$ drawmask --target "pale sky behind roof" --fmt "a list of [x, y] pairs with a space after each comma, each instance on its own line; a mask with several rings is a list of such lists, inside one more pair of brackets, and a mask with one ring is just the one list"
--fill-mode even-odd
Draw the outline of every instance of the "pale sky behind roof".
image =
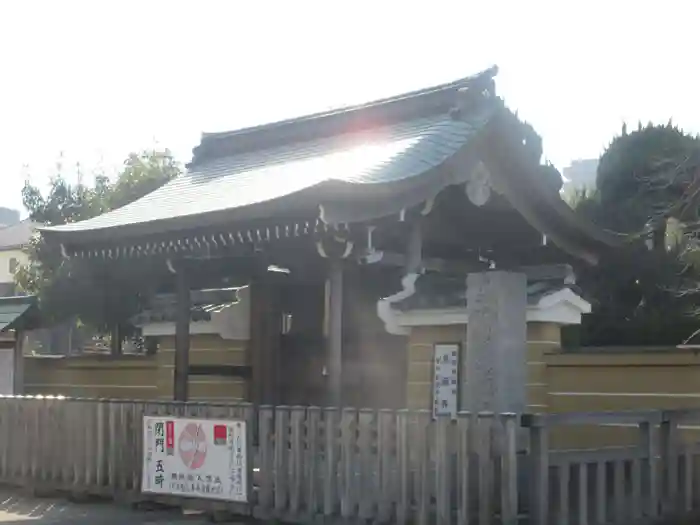
[[546, 157], [561, 169], [575, 159], [597, 157], [624, 122], [666, 122], [670, 118], [690, 132], [700, 132], [700, 106], [698, 102], [697, 27], [700, 5], [693, 1], [561, 0], [497, 1], [291, 0], [199, 0], [37, 1], [0, 2], [0, 206], [21, 207], [20, 190], [27, 175], [37, 184], [49, 180], [62, 153], [68, 175], [80, 161], [87, 182], [96, 168], [112, 173], [128, 152], [157, 145], [170, 148], [180, 161], [187, 162], [203, 131], [229, 130], [384, 97], [464, 77], [497, 63], [497, 93], [543, 136]]

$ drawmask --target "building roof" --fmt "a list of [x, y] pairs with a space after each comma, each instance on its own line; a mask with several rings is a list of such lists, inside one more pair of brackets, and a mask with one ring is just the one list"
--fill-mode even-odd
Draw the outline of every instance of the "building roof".
[[[57, 227], [55, 231], [80, 232], [139, 225], [152, 225], [175, 218], [197, 218], [229, 210], [247, 208], [254, 205], [272, 201], [327, 183], [335, 182], [350, 185], [388, 184], [413, 178], [440, 164], [452, 155], [474, 135], [476, 128], [468, 123], [430, 117], [399, 124], [384, 126], [376, 130], [370, 138], [362, 135], [348, 136], [341, 141], [331, 137], [277, 147], [267, 150], [256, 150], [192, 165], [188, 173], [131, 204], [88, 220]], [[246, 214], [248, 218], [258, 214]]]
[[[415, 274], [404, 277], [404, 289], [394, 295], [381, 300], [377, 304], [377, 315], [384, 321], [386, 329], [392, 334], [407, 335], [413, 326], [436, 326], [468, 323], [466, 276], [437, 273], [429, 273], [421, 275]], [[529, 279], [527, 286], [527, 305], [526, 318], [528, 322], [552, 322], [558, 324], [580, 324], [582, 314], [590, 313], [592, 305], [580, 296], [580, 292], [576, 286], [564, 280], [550, 279]]]
[[[393, 304], [395, 308], [404, 311], [424, 309], [467, 308], [467, 298], [466, 277], [462, 275], [453, 275], [441, 273], [430, 273], [417, 278], [415, 285], [415, 293], [408, 297]], [[528, 281], [527, 292], [528, 305], [538, 305], [543, 297], [566, 289], [571, 290], [578, 295], [580, 291], [575, 285], [556, 280], [549, 280]]]
[[36, 307], [36, 297], [32, 296], [16, 296], [14, 297], [0, 297], [0, 333], [12, 329], [31, 329], [38, 325], [38, 310]]
[[26, 219], [13, 225], [0, 227], [0, 250], [18, 249], [26, 245], [30, 241], [32, 236], [40, 225], [28, 219]]
[[254, 205], [269, 203], [313, 188], [318, 190], [325, 186], [332, 193], [341, 194], [353, 186], [383, 186], [410, 181], [442, 163], [468, 142], [489, 120], [497, 106], [496, 101], [480, 101], [465, 119], [451, 119], [449, 112], [455, 105], [455, 90], [473, 85], [480, 87], [492, 79], [495, 71], [488, 72], [440, 86], [372, 103], [227, 133], [204, 134], [187, 173], [135, 202], [92, 219], [45, 229], [58, 233], [94, 233], [100, 235], [108, 228], [112, 236], [122, 232], [155, 232], [224, 218], [222, 212], [239, 210], [227, 217], [247, 218], [266, 216], [268, 209], [253, 209]]
[[485, 163], [494, 176], [498, 189], [527, 222], [572, 254], [594, 261], [600, 247], [615, 243], [611, 237], [582, 222], [559, 197], [560, 177], [552, 178], [540, 163], [541, 142], [530, 128], [518, 120], [495, 94], [496, 67], [471, 77], [370, 103], [231, 132], [204, 134], [187, 172], [152, 193], [128, 205], [89, 220], [41, 229], [47, 239], [62, 243], [67, 252], [90, 256], [129, 257], [152, 253], [192, 251], [222, 245], [264, 242], [283, 237], [312, 234], [320, 229], [337, 228], [393, 215], [432, 199], [447, 186], [468, 182], [477, 165]]

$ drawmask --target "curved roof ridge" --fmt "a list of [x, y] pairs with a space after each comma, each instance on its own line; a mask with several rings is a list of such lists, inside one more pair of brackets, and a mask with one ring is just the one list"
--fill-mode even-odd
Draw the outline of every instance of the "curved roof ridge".
[[467, 86], [480, 80], [485, 81], [493, 79], [498, 74], [498, 67], [494, 66], [476, 74], [441, 84], [371, 101], [363, 103], [342, 106], [324, 111], [309, 114], [233, 130], [218, 132], [202, 132], [202, 138], [224, 138], [232, 136], [245, 134], [265, 128], [271, 128], [291, 123], [297, 124], [306, 121], [362, 110], [392, 102], [402, 101], [411, 99], [432, 93], [448, 91]]
[[494, 91], [494, 78], [499, 70], [496, 65], [477, 74], [442, 84], [368, 102], [334, 109], [230, 131], [207, 133], [203, 133], [200, 144], [193, 149], [193, 159], [188, 167], [196, 165], [209, 158], [254, 149], [266, 149], [278, 142], [287, 143], [293, 140], [297, 141], [312, 140], [319, 136], [339, 134], [348, 131], [358, 131], [384, 124], [391, 124], [404, 120], [410, 120], [430, 114], [447, 113], [457, 102], [456, 93], [459, 89], [472, 86], [482, 91], [486, 90]]

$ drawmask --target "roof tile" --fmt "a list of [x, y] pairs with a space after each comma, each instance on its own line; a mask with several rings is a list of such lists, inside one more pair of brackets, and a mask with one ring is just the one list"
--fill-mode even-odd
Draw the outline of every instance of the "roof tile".
[[[428, 309], [457, 308], [466, 308], [467, 300], [466, 275], [460, 275], [429, 273], [419, 277], [416, 282], [416, 293], [401, 301], [395, 303], [395, 307], [404, 311]], [[567, 284], [562, 281], [552, 280], [542, 280], [540, 281], [529, 281], [527, 288], [527, 301], [529, 305], [536, 305], [543, 297], [567, 288], [572, 289], [578, 293], [581, 292], [573, 285]]]
[[150, 194], [128, 205], [89, 220], [56, 227], [47, 230], [66, 231], [97, 230], [117, 226], [162, 221], [170, 218], [206, 214], [248, 206], [285, 197], [331, 181], [365, 185], [395, 182], [415, 177], [444, 162], [473, 137], [487, 120], [486, 115], [478, 116], [471, 122], [452, 119], [446, 114], [382, 127], [368, 132], [328, 138], [302, 143], [294, 143], [272, 149], [260, 150], [215, 159], [195, 165], [190, 171]]

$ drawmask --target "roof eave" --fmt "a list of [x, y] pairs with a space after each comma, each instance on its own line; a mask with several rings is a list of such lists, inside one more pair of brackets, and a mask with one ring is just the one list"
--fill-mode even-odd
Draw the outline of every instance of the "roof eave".
[[[229, 228], [233, 222], [247, 221], [270, 220], [277, 215], [284, 224], [285, 216], [306, 214], [310, 220], [318, 218], [321, 206], [327, 213], [322, 219], [329, 224], [363, 222], [397, 213], [402, 209], [422, 202], [432, 197], [447, 186], [454, 183], [451, 166], [458, 159], [465, 159], [461, 151], [443, 163], [418, 176], [395, 181], [369, 184], [358, 184], [334, 180], [328, 180], [289, 195], [243, 207], [148, 222], [118, 225], [102, 228], [79, 230], [64, 230], [60, 228], [46, 227], [38, 229], [47, 241], [63, 244], [73, 249], [79, 249], [83, 246], [103, 242], [108, 238], [110, 242], [125, 240], [136, 243], [142, 242], [145, 238], [155, 236], [168, 237], [182, 232], [203, 229]], [[331, 212], [334, 205], [353, 210], [352, 215]], [[364, 215], [356, 205], [357, 201], [368, 205], [370, 212]], [[474, 150], [473, 145], [468, 145], [469, 150]]]
[[29, 296], [22, 296], [0, 297], [0, 306], [14, 306], [18, 311], [16, 318], [3, 327], [0, 332], [6, 332], [10, 330], [30, 330], [40, 326], [40, 315], [38, 309], [38, 300], [36, 296], [31, 295]]
[[498, 189], [521, 216], [540, 232], [569, 254], [592, 265], [596, 265], [602, 256], [610, 250], [622, 245], [627, 236], [601, 229], [577, 213], [563, 201], [558, 191], [554, 191], [543, 184], [541, 170], [545, 167], [526, 156], [522, 143], [513, 143], [512, 139], [502, 132], [503, 121], [494, 121], [489, 127], [488, 133], [499, 136], [499, 143], [507, 147], [499, 147], [498, 151], [486, 150], [485, 155], [488, 167], [497, 184]]

